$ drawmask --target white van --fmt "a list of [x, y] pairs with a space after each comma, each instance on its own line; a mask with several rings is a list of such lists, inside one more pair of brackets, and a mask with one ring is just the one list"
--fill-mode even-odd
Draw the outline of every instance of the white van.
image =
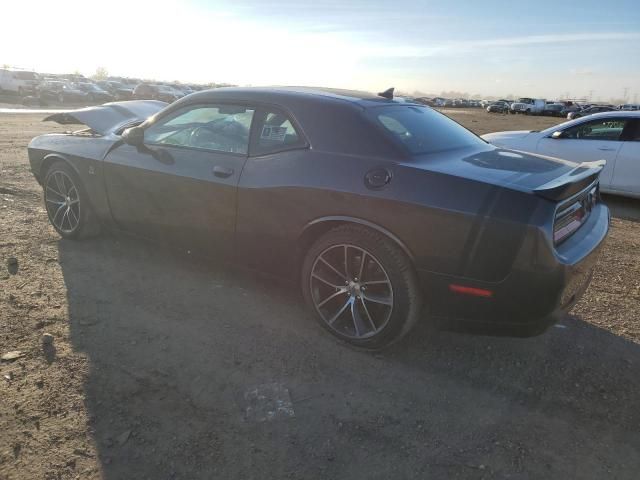
[[22, 97], [28, 95], [35, 95], [38, 83], [38, 77], [35, 72], [24, 70], [0, 69], [0, 91], [8, 92], [17, 94]]
[[538, 114], [542, 114], [545, 108], [546, 104], [546, 99], [538, 99], [523, 97], [516, 102], [512, 103], [510, 112], [513, 113]]

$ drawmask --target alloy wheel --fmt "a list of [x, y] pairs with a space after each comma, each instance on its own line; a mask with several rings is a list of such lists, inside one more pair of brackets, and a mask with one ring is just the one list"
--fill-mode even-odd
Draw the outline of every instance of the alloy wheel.
[[343, 336], [353, 339], [364, 339], [375, 335], [382, 331], [388, 323], [392, 313], [394, 304], [393, 289], [389, 276], [380, 262], [367, 250], [351, 244], [338, 244], [325, 249], [314, 261], [309, 279], [312, 300], [317, 311], [327, 326]]
[[57, 170], [48, 176], [45, 187], [45, 201], [47, 212], [52, 224], [60, 231], [69, 235], [77, 229], [80, 222], [80, 200], [77, 188], [70, 177], [64, 172]]

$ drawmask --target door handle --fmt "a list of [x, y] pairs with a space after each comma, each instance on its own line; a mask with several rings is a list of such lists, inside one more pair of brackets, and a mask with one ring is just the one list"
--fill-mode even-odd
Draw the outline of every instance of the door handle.
[[598, 147], [598, 150], [605, 151], [614, 151], [615, 149], [610, 147], [606, 147], [602, 146], [604, 147]]
[[221, 178], [226, 178], [230, 176], [234, 173], [234, 169], [220, 166], [214, 166], [213, 171], [214, 175]]

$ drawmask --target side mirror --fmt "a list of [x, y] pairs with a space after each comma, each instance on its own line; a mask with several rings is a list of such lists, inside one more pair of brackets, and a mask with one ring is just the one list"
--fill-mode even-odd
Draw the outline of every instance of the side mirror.
[[139, 126], [128, 128], [123, 131], [122, 136], [123, 141], [128, 144], [134, 146], [139, 146], [143, 145], [144, 141], [144, 129]]
[[563, 132], [561, 131], [555, 131], [551, 136], [551, 138], [555, 139], [559, 139], [562, 138], [563, 134]]

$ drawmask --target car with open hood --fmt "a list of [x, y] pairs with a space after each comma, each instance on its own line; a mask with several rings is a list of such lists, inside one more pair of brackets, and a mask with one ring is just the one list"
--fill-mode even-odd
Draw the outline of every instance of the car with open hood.
[[499, 148], [488, 143], [439, 112], [417, 103], [395, 101], [392, 88], [378, 95], [352, 91], [291, 87], [283, 88], [224, 88], [194, 93], [169, 105], [151, 101], [120, 102], [52, 115], [47, 120], [87, 126], [79, 131], [38, 136], [29, 143], [28, 154], [34, 176], [43, 187], [46, 212], [54, 228], [65, 238], [78, 239], [109, 227], [176, 245], [250, 269], [281, 275], [299, 285], [310, 310], [321, 326], [340, 339], [358, 347], [378, 349], [397, 341], [418, 321], [431, 321], [444, 328], [529, 336], [543, 331], [575, 304], [588, 285], [609, 225], [609, 212], [598, 196], [602, 162], [576, 163]]

